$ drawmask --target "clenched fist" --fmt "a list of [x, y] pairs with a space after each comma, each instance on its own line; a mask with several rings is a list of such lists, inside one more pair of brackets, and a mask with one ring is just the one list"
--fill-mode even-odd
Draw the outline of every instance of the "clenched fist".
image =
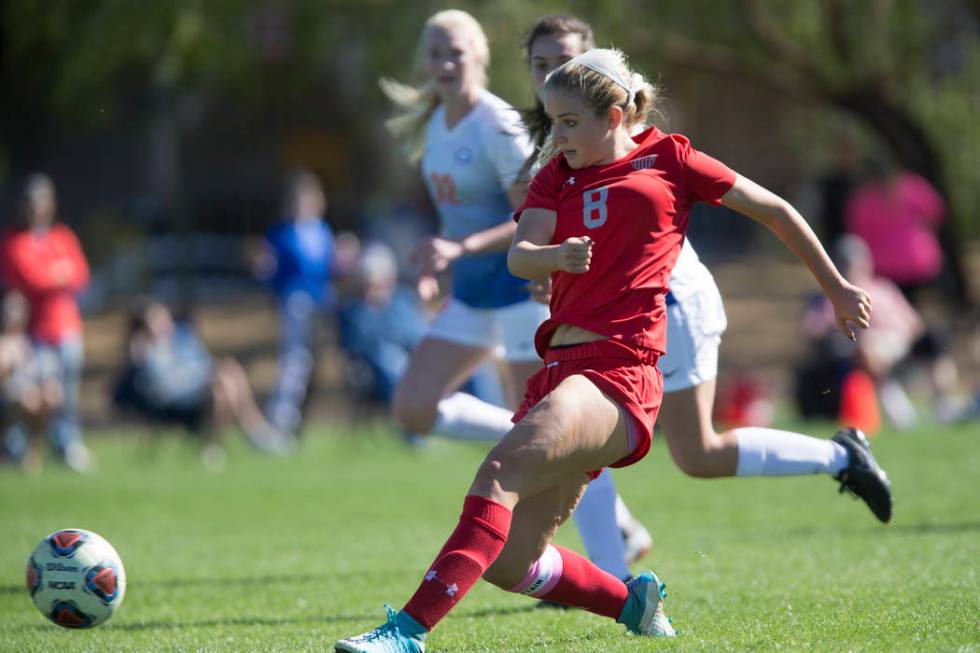
[[594, 242], [590, 237], [573, 237], [565, 240], [555, 251], [555, 266], [557, 270], [578, 274], [584, 273], [589, 270], [592, 256], [592, 249]]

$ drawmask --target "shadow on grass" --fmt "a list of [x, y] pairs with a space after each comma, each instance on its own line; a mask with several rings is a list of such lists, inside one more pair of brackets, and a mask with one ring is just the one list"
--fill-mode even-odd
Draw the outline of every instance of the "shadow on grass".
[[[246, 616], [199, 620], [151, 621], [104, 625], [101, 630], [126, 632], [131, 631], [176, 630], [181, 629], [238, 626], [250, 627], [267, 626], [325, 625], [358, 622], [379, 622], [383, 617], [380, 611], [369, 615], [349, 615], [290, 617], [250, 617]], [[532, 611], [534, 605], [517, 607], [484, 609], [457, 613], [457, 617], [477, 619]], [[51, 630], [55, 626], [47, 624], [37, 624], [25, 627], [26, 630]]]
[[[608, 632], [597, 632], [593, 631], [576, 634], [567, 633], [563, 636], [551, 636], [539, 637], [525, 643], [526, 650], [539, 651], [546, 651], [559, 647], [579, 649], [583, 644], [597, 642], [604, 644], [603, 648], [607, 648], [610, 642]], [[464, 653], [480, 651], [486, 651], [488, 642], [474, 643], [473, 647], [461, 645], [457, 642], [452, 649], [453, 653]], [[623, 638], [632, 637], [624, 631]]]
[[[213, 587], [217, 588], [286, 585], [316, 583], [321, 583], [326, 580], [337, 582], [361, 581], [370, 582], [375, 578], [380, 579], [390, 578], [392, 572], [387, 570], [381, 571], [376, 570], [368, 572], [344, 572], [327, 575], [321, 574], [285, 574], [243, 577], [210, 577], [188, 578], [150, 579], [135, 583], [130, 579], [128, 586], [131, 591], [134, 587], [173, 588]], [[18, 584], [0, 585], [0, 594], [10, 594], [26, 592], [26, 586]]]
[[895, 530], [907, 533], [921, 534], [944, 533], [965, 533], [969, 532], [980, 531], [980, 521], [975, 521], [971, 522], [947, 523], [938, 523], [928, 522], [917, 524], [903, 524], [888, 526], [889, 530]]
[[368, 621], [379, 618], [377, 614], [368, 616], [360, 615], [313, 616], [294, 618], [256, 617], [232, 617], [220, 619], [215, 619], [184, 621], [180, 620], [171, 622], [165, 621], [152, 621], [113, 625], [106, 625], [105, 630], [113, 631], [173, 630], [177, 629], [240, 626], [252, 627], [257, 626], [283, 626], [329, 624], [364, 621]]
[[968, 533], [980, 530], [980, 521], [968, 521], [964, 522], [946, 523], [926, 522], [915, 524], [904, 524], [874, 525], [859, 529], [851, 529], [843, 530], [837, 527], [808, 526], [788, 529], [782, 532], [783, 537], [808, 537], [819, 534], [825, 534], [831, 532], [873, 532], [886, 536], [890, 533], [918, 535]]

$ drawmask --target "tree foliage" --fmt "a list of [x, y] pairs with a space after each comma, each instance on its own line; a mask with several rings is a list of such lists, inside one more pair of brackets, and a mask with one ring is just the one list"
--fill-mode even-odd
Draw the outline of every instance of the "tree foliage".
[[[762, 83], [773, 95], [851, 117], [876, 136], [898, 162], [927, 176], [950, 198], [961, 234], [980, 235], [974, 215], [980, 213], [980, 28], [980, 9], [968, 0], [799, 0], [685, 0], [653, 2], [642, 0], [568, 0], [560, 8], [592, 21], [602, 44], [613, 43], [644, 63]], [[157, 3], [125, 0], [1, 0], [6, 102], [15, 101], [31, 77], [34, 105], [60, 119], [113, 121], [119, 108], [118, 86], [125, 81], [180, 91], [219, 88], [239, 95], [243, 112], [262, 101], [270, 86], [290, 89], [298, 98], [309, 84], [322, 83], [326, 69], [337, 79], [349, 75], [350, 100], [365, 107], [357, 112], [364, 120], [377, 121], [386, 108], [374, 81], [383, 74], [409, 80], [414, 49], [423, 19], [444, 5], [430, 0], [414, 3], [373, 0], [165, 0]], [[519, 45], [525, 31], [537, 16], [560, 9], [553, 2], [537, 0], [469, 0], [456, 4], [478, 16], [489, 34], [493, 53], [492, 76], [494, 88], [517, 104], [531, 99]]]

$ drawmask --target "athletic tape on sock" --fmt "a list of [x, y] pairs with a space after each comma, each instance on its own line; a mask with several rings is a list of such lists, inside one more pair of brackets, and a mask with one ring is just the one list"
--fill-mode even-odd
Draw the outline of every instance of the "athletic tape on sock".
[[518, 584], [507, 591], [522, 594], [537, 598], [541, 598], [552, 590], [561, 578], [563, 567], [561, 555], [555, 547], [549, 544], [544, 553], [532, 566], [527, 576]]

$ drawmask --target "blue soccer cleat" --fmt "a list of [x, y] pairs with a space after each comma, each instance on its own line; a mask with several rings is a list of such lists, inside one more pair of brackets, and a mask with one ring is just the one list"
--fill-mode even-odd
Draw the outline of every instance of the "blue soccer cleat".
[[424, 640], [428, 631], [411, 617], [403, 611], [396, 614], [394, 610], [386, 604], [387, 619], [386, 623], [364, 634], [338, 641], [335, 645], [335, 652], [356, 653], [424, 653]]
[[665, 584], [660, 582], [657, 576], [651, 571], [646, 571], [626, 583], [629, 591], [627, 600], [622, 612], [617, 621], [625, 625], [629, 631], [642, 636], [661, 637], [673, 637], [677, 635], [663, 609], [663, 600], [666, 596]]

